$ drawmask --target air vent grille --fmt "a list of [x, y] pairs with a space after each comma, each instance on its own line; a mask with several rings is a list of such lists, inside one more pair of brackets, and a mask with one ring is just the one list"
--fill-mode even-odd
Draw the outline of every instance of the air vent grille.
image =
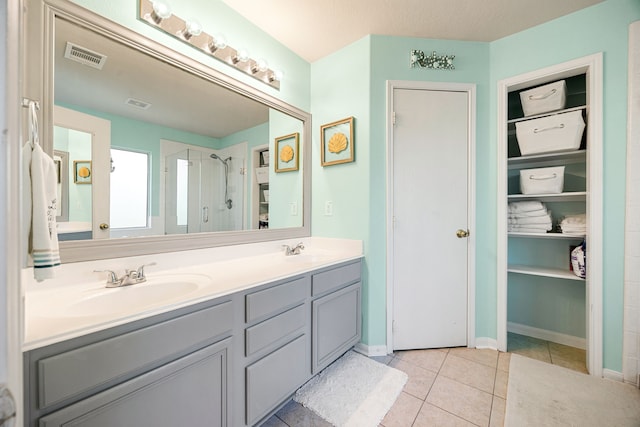
[[128, 98], [124, 103], [130, 106], [145, 110], [149, 108], [151, 104], [145, 101], [140, 100], [132, 98]]
[[107, 56], [83, 47], [74, 44], [70, 42], [67, 42], [64, 57], [66, 58], [97, 69], [101, 70], [107, 60]]

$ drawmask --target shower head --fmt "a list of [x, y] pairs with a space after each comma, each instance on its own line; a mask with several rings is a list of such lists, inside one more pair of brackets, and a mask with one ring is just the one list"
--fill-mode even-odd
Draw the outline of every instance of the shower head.
[[213, 153], [209, 155], [211, 156], [210, 157], [214, 159], [220, 160], [222, 162], [226, 164], [227, 162], [231, 160], [231, 156], [225, 159], [223, 159], [216, 154], [214, 153]]

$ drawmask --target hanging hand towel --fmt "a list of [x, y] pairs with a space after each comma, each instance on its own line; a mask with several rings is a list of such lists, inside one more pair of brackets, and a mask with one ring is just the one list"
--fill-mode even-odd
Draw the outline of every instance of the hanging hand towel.
[[29, 141], [23, 148], [23, 193], [25, 221], [26, 222], [23, 234], [28, 252], [33, 257], [34, 277], [38, 282], [53, 277], [53, 269], [60, 264], [58, 241], [56, 225], [57, 205], [57, 175], [54, 162], [42, 149], [38, 143], [32, 145]]

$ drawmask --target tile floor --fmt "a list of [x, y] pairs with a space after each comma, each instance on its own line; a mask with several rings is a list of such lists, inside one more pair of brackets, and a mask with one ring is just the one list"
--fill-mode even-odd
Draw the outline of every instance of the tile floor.
[[[382, 427], [461, 426], [474, 426], [491, 427], [503, 425], [505, 411], [509, 364], [511, 354], [496, 351], [462, 348], [398, 351], [391, 355], [374, 359], [407, 373], [409, 379], [402, 392], [382, 422]], [[514, 353], [585, 372], [585, 351], [529, 337], [509, 333], [508, 340], [509, 351]], [[262, 427], [332, 427], [330, 424], [296, 402], [291, 401], [264, 423]]]

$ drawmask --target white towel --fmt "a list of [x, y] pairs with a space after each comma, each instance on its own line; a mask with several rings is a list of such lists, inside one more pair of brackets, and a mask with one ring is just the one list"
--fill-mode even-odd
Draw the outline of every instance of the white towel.
[[513, 213], [509, 213], [508, 216], [510, 218], [515, 218], [534, 217], [541, 216], [550, 215], [550, 211], [546, 209], [542, 209], [538, 210], [532, 211]]
[[54, 161], [42, 149], [39, 144], [33, 144], [33, 150], [29, 141], [22, 149], [23, 161], [23, 193], [25, 224], [23, 231], [23, 237], [26, 243], [26, 247], [33, 260], [34, 272], [34, 278], [38, 281], [54, 277], [54, 268], [60, 264], [56, 219], [57, 209], [57, 175]]
[[546, 215], [546, 216], [527, 217], [517, 218], [509, 218], [508, 223], [512, 225], [516, 225], [539, 224], [551, 224], [551, 220], [550, 216]]
[[579, 214], [575, 215], [569, 215], [564, 218], [561, 222], [561, 225], [577, 225], [586, 226], [586, 214]]
[[549, 223], [539, 224], [535, 224], [517, 225], [509, 224], [508, 227], [508, 231], [520, 231], [523, 229], [534, 229], [548, 231], [552, 230], [552, 225], [549, 221]]
[[518, 201], [516, 202], [512, 202], [508, 204], [508, 209], [509, 213], [515, 213], [535, 211], [542, 209], [545, 209], [545, 205], [539, 201]]

